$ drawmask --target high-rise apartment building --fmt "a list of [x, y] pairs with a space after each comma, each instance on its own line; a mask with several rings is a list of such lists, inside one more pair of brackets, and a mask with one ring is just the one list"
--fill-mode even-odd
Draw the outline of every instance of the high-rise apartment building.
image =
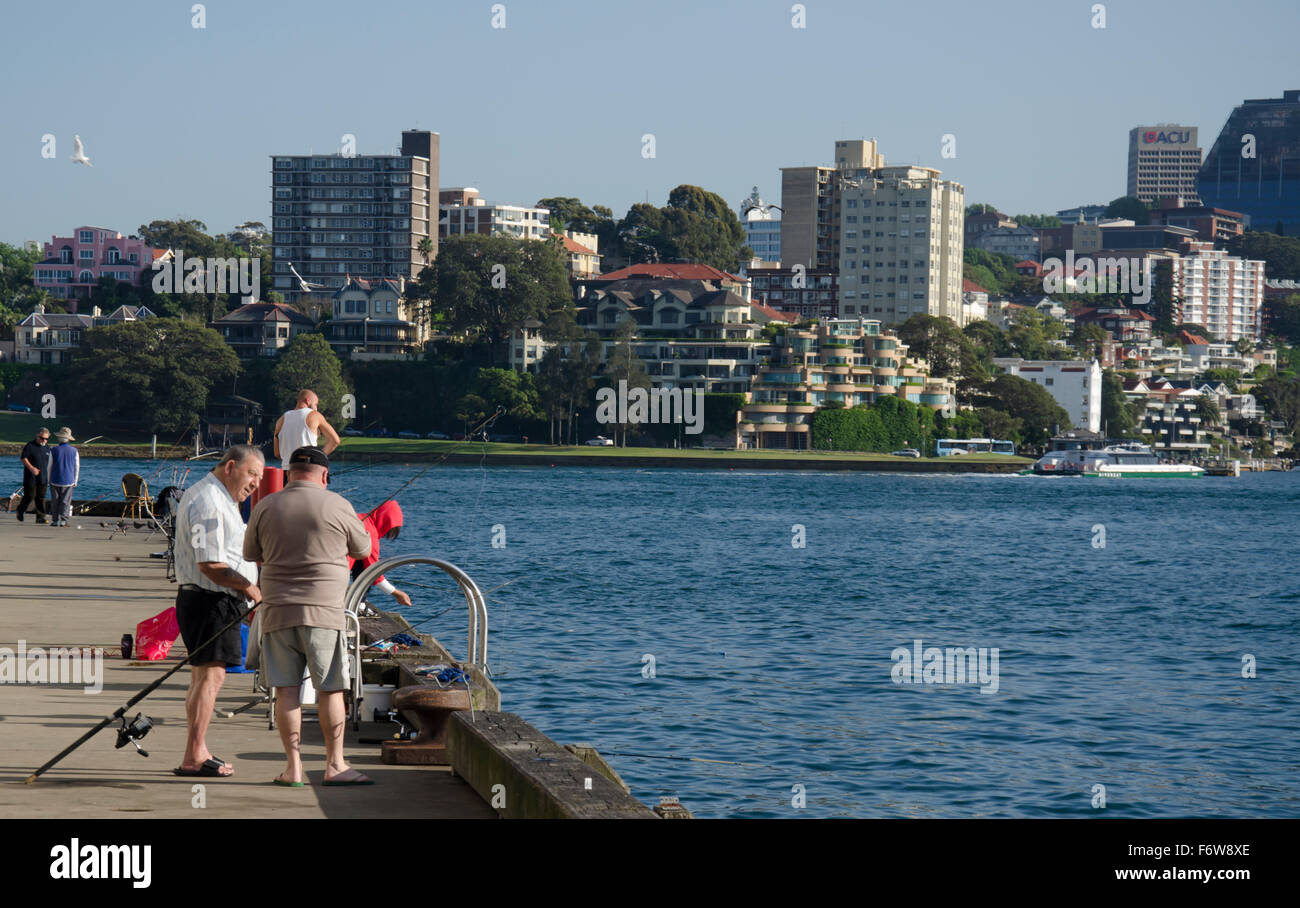
[[[344, 286], [349, 275], [371, 280], [414, 279], [437, 252], [439, 134], [426, 131], [404, 130], [398, 155], [273, 155], [272, 162], [273, 287], [291, 304], [314, 293], [330, 294]], [[419, 248], [426, 238], [431, 243], [427, 253]]]
[[840, 314], [847, 318], [866, 317], [892, 325], [918, 313], [945, 316], [962, 325], [962, 278], [964, 186], [941, 178], [937, 169], [908, 165], [887, 167], [875, 140], [842, 140], [835, 143], [835, 167], [783, 168], [782, 266], [802, 265], [810, 270], [838, 269]]
[[1265, 263], [1261, 260], [1247, 260], [1214, 248], [1210, 242], [1189, 242], [1185, 253], [1173, 259], [1173, 279], [1176, 292], [1182, 299], [1179, 324], [1201, 324], [1220, 342], [1232, 343], [1242, 338], [1258, 342], [1262, 337]]
[[938, 169], [909, 165], [860, 170], [842, 175], [839, 271], [841, 316], [878, 319], [887, 325], [905, 321], [914, 314], [927, 313], [963, 325], [962, 290], [964, 186], [941, 178]]
[[1199, 196], [1204, 205], [1243, 213], [1249, 217], [1248, 230], [1279, 232], [1287, 236], [1300, 236], [1300, 90], [1287, 90], [1278, 98], [1246, 100], [1234, 109], [1207, 156], [1198, 176]]
[[1197, 127], [1162, 124], [1155, 126], [1140, 126], [1130, 130], [1129, 137], [1126, 195], [1137, 198], [1149, 204], [1158, 199], [1179, 196], [1190, 201], [1197, 201], [1197, 183], [1202, 161], [1202, 149], [1198, 146]]
[[832, 239], [832, 197], [834, 168], [819, 166], [782, 168], [781, 219], [781, 243], [782, 265], [789, 267], [799, 265], [809, 269], [835, 268], [835, 246]]
[[824, 270], [838, 267], [840, 237], [839, 174], [884, 166], [884, 158], [879, 154], [876, 140], [840, 140], [835, 143], [835, 166], [829, 167], [821, 166], [782, 168], [781, 264], [787, 268], [799, 265], [809, 269]]

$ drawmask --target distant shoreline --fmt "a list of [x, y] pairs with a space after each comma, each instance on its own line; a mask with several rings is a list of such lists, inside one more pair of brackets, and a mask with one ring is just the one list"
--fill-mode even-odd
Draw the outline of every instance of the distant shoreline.
[[[1019, 457], [1002, 460], [967, 460], [963, 457], [914, 459], [849, 454], [839, 457], [828, 454], [779, 456], [753, 456], [745, 452], [660, 455], [648, 454], [606, 454], [540, 450], [536, 453], [500, 452], [475, 453], [462, 451], [445, 455], [438, 451], [382, 451], [350, 453], [346, 451], [332, 459], [339, 469], [353, 469], [370, 463], [426, 463], [445, 459], [450, 464], [508, 466], [568, 466], [625, 468], [802, 470], [807, 471], [868, 471], [914, 473], [971, 473], [1000, 474], [1013, 473], [1025, 468], [1031, 461]], [[127, 459], [150, 460], [148, 447], [113, 446], [82, 453], [84, 459]], [[175, 449], [168, 452], [160, 451], [155, 463], [170, 459], [183, 464], [190, 450]], [[22, 445], [0, 444], [0, 457], [19, 455]], [[210, 456], [191, 463], [215, 463], [215, 458]]]
[[[1010, 461], [963, 461], [961, 457], [937, 459], [873, 459], [866, 457], [820, 455], [803, 457], [746, 456], [745, 452], [690, 455], [612, 455], [543, 452], [536, 454], [506, 453], [455, 453], [446, 457], [446, 463], [509, 466], [560, 466], [686, 469], [743, 469], [807, 471], [866, 471], [924, 473], [974, 473], [997, 474], [1016, 473], [1032, 462], [1018, 457]], [[433, 462], [443, 455], [416, 453], [376, 453], [358, 457], [335, 459], [341, 465], [379, 462], [388, 463]]]

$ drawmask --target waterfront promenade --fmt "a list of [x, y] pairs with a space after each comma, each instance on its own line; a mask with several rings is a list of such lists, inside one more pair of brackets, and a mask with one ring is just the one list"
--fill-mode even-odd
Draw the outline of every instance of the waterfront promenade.
[[[101, 518], [74, 518], [71, 527], [57, 529], [3, 513], [0, 524], [0, 647], [101, 646], [105, 651], [102, 692], [91, 694], [78, 685], [0, 683], [0, 818], [218, 817], [235, 818], [490, 818], [497, 814], [475, 791], [445, 768], [382, 765], [379, 744], [358, 744], [358, 738], [388, 737], [396, 726], [362, 723], [359, 734], [348, 728], [346, 754], [352, 765], [376, 780], [377, 785], [353, 788], [321, 788], [325, 752], [317, 723], [304, 721], [303, 759], [311, 785], [297, 790], [270, 784], [285, 762], [278, 734], [267, 727], [265, 704], [229, 719], [214, 716], [207, 738], [212, 751], [235, 766], [236, 776], [226, 779], [177, 777], [170, 771], [180, 763], [185, 734], [184, 697], [190, 674], [184, 668], [127, 713], [128, 719], [141, 711], [156, 723], [141, 745], [152, 755], [144, 759], [129, 745], [115, 751], [116, 725], [106, 728], [31, 785], [22, 782], [34, 770], [119, 707], [186, 654], [179, 639], [166, 661], [143, 664], [121, 660], [119, 642], [123, 633], [135, 633], [136, 624], [172, 605], [176, 587], [166, 580], [164, 562], [148, 555], [166, 548], [162, 535], [134, 529], [109, 540], [110, 530], [99, 526]], [[232, 710], [253, 700], [252, 674], [231, 674], [218, 698], [218, 709]], [[196, 806], [195, 784], [203, 784], [203, 807]]]

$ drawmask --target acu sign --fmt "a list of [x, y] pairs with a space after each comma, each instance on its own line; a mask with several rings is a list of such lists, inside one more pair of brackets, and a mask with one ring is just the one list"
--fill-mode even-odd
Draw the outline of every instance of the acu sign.
[[1190, 130], [1176, 131], [1161, 131], [1149, 130], [1144, 133], [1143, 140], [1145, 144], [1162, 144], [1166, 143], [1175, 144], [1186, 144], [1190, 139]]

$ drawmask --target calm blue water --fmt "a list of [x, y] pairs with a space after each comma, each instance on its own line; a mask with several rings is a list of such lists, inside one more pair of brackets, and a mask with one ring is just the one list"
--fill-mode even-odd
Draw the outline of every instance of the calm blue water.
[[[1300, 670], [1295, 546], [1300, 473], [1249, 474], [1237, 479], [1099, 481], [1062, 478], [455, 467], [437, 465], [401, 495], [407, 528], [384, 554], [437, 554], [465, 567], [490, 594], [490, 662], [507, 708], [562, 743], [589, 742], [602, 751], [643, 802], [674, 793], [700, 817], [836, 817], [1295, 816], [1300, 814]], [[990, 696], [973, 684], [897, 685], [891, 679], [891, 651], [920, 637], [926, 646], [998, 648], [1000, 688]], [[425, 627], [460, 656], [466, 647], [465, 605], [448, 579], [410, 567], [392, 578], [414, 595], [413, 621], [450, 609]], [[338, 475], [333, 486], [365, 511], [424, 466], [399, 464]], [[148, 464], [85, 460], [84, 492], [108, 492], [128, 468], [149, 473]], [[744, 766], [661, 759], [671, 755], [741, 762]], [[793, 524], [806, 527], [806, 549], [791, 547]], [[1257, 678], [1242, 678], [1243, 653], [1257, 660]], [[1095, 785], [1105, 785], [1106, 810], [1091, 807]], [[505, 526], [506, 548], [491, 547], [494, 524]], [[643, 678], [644, 654], [655, 656], [655, 678]], [[1094, 548], [1096, 524], [1105, 526], [1105, 548]], [[791, 806], [801, 784], [807, 807]]]

